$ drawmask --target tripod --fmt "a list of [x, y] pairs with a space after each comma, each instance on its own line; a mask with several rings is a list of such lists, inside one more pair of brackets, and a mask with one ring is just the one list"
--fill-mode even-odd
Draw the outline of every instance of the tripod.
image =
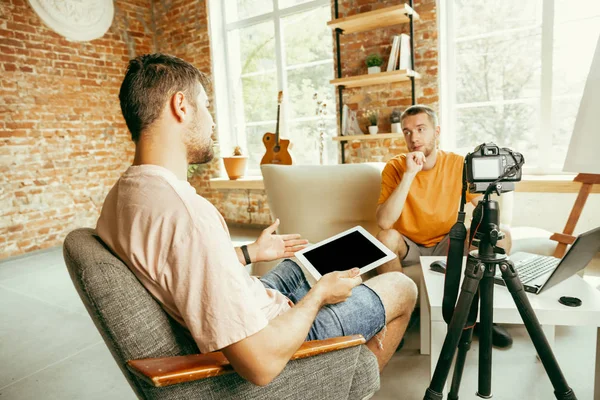
[[443, 388], [446, 382], [455, 352], [458, 345], [458, 350], [450, 392], [448, 396], [449, 400], [457, 400], [467, 351], [470, 347], [473, 328], [477, 313], [477, 298], [479, 293], [481, 310], [480, 329], [478, 385], [477, 396], [487, 399], [491, 398], [493, 298], [494, 275], [498, 266], [506, 286], [511, 294], [529, 335], [532, 340], [540, 359], [553, 386], [556, 398], [560, 400], [577, 400], [573, 390], [568, 386], [528, 299], [512, 263], [500, 248], [494, 246], [503, 236], [498, 227], [499, 223], [498, 202], [489, 199], [488, 191], [478, 206], [481, 213], [476, 229], [471, 231], [471, 235], [479, 240], [478, 249], [469, 253], [464, 274], [464, 279], [456, 305], [452, 313], [446, 337], [430, 384], [424, 396], [424, 400], [441, 400]]

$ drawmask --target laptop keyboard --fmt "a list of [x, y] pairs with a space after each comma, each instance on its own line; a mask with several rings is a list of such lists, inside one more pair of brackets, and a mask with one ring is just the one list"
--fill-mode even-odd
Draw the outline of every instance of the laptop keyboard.
[[[561, 260], [556, 258], [547, 256], [533, 256], [515, 265], [515, 269], [517, 270], [519, 277], [522, 283], [528, 282], [553, 270]], [[501, 272], [497, 270], [496, 276], [501, 278]]]

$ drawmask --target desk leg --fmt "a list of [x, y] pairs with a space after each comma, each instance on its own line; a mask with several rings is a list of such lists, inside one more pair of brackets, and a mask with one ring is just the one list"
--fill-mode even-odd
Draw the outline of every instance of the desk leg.
[[431, 318], [429, 302], [426, 289], [424, 284], [424, 280], [422, 277], [419, 289], [420, 293], [420, 353], [424, 355], [430, 354], [430, 352]]
[[600, 328], [597, 329], [596, 347], [595, 370], [595, 376], [594, 395], [594, 399], [600, 399]]

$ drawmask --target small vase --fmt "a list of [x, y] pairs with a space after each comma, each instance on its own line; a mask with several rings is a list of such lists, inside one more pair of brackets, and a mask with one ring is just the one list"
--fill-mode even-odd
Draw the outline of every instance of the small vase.
[[371, 66], [373, 67], [368, 67], [368, 74], [373, 74], [382, 72], [381, 71], [381, 67], [379, 66]]
[[392, 123], [391, 126], [391, 133], [402, 133], [401, 123], [397, 122], [398, 123]]
[[378, 133], [378, 126], [369, 126], [368, 128], [369, 134], [374, 135]]
[[223, 157], [223, 162], [228, 176], [230, 180], [236, 180], [244, 176], [246, 171], [248, 156], [231, 156], [229, 157]]

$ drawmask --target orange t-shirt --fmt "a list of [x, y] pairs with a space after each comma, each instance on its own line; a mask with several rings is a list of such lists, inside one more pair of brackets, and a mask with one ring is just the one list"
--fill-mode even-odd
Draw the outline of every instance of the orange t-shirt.
[[[462, 184], [462, 172], [464, 157], [453, 153], [438, 150], [436, 163], [434, 167], [430, 170], [417, 173], [408, 193], [400, 218], [394, 223], [394, 228], [406, 237], [418, 244], [428, 247], [434, 246], [442, 240], [457, 220], [457, 214], [461, 196]], [[406, 169], [406, 155], [402, 154], [388, 161], [382, 173], [382, 185], [378, 204], [383, 204], [398, 186]], [[480, 195], [467, 192], [467, 202]]]

